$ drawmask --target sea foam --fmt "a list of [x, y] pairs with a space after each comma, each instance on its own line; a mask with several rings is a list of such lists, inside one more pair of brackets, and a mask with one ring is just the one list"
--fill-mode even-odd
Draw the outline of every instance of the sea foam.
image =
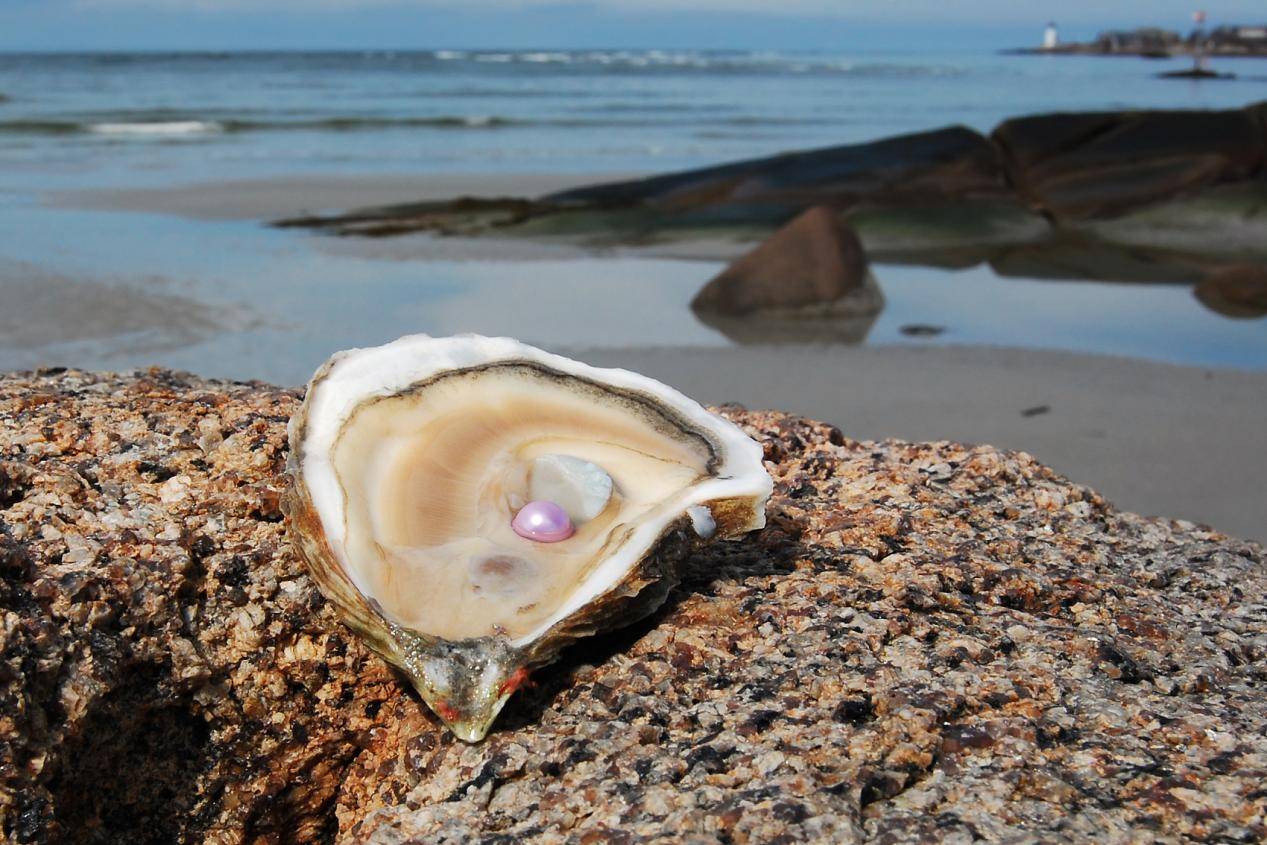
[[93, 133], [109, 135], [150, 136], [183, 136], [223, 132], [223, 125], [213, 121], [186, 120], [181, 121], [147, 122], [108, 122], [92, 124], [88, 129]]

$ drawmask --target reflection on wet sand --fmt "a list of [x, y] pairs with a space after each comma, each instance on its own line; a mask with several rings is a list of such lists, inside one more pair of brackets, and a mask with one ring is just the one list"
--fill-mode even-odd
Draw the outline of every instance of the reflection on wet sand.
[[728, 316], [696, 312], [696, 317], [704, 324], [718, 331], [736, 344], [773, 345], [811, 343], [822, 344], [863, 345], [880, 312], [862, 315], [802, 316], [782, 314], [763, 314], [743, 316]]
[[[1189, 285], [1197, 302], [1212, 312], [1226, 318], [1247, 319], [1267, 317], [1267, 264], [1236, 262], [1230, 258], [1112, 244], [1070, 233], [1038, 243], [992, 247], [976, 246], [902, 252], [888, 250], [873, 252], [872, 258], [884, 264], [873, 268], [874, 284], [883, 292], [885, 278], [906, 265], [947, 270], [965, 270], [983, 265], [1004, 279], [1052, 282], [1092, 282], [1116, 284]], [[828, 309], [756, 312], [745, 316], [722, 316], [695, 310], [696, 318], [740, 344], [833, 343], [854, 345], [866, 342], [884, 307], [884, 295], [877, 295], [878, 310], [868, 314], [832, 312]], [[902, 332], [907, 336], [922, 336], [916, 332]]]

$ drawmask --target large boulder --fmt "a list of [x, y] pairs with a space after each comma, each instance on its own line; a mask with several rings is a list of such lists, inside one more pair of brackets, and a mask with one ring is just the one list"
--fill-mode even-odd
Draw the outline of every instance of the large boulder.
[[403, 682], [344, 628], [290, 552], [277, 504], [293, 390], [194, 379], [162, 371], [121, 376], [55, 371], [0, 378], [0, 832], [11, 842], [437, 842], [1251, 842], [1267, 837], [1267, 670], [1267, 573], [1262, 548], [1184, 523], [1126, 515], [1023, 454], [951, 443], [853, 442], [835, 428], [778, 413], [720, 409], [760, 441], [776, 484], [765, 532], [703, 551], [661, 612], [629, 629], [581, 642], [514, 699], [486, 743], [466, 746], [441, 728]]
[[669, 212], [729, 206], [771, 208], [787, 215], [820, 203], [844, 206], [865, 201], [902, 205], [940, 204], [949, 200], [995, 199], [1008, 194], [1004, 174], [996, 151], [986, 138], [971, 129], [958, 126], [881, 139], [871, 142], [804, 151], [635, 180], [573, 189], [542, 198], [546, 203], [600, 207], [647, 206]]
[[816, 205], [799, 216], [727, 267], [700, 290], [690, 305], [695, 311], [734, 316], [769, 310], [812, 310], [821, 314], [826, 308], [842, 314], [867, 315], [876, 313], [882, 308], [883, 299], [868, 270], [866, 255], [857, 236], [832, 208]]
[[1156, 111], [1045, 114], [1008, 120], [996, 127], [991, 137], [1002, 152], [1011, 182], [1031, 204], [1059, 219], [1066, 220], [1111, 216], [1152, 203], [1224, 183], [1248, 179], [1263, 169], [1266, 153], [1260, 128], [1253, 114], [1244, 110], [1220, 111]]

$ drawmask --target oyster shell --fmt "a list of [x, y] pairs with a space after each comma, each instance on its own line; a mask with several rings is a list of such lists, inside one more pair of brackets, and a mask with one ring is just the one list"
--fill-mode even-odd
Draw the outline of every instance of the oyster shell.
[[[731, 538], [763, 526], [772, 481], [762, 466], [762, 449], [735, 426], [664, 384], [628, 371], [596, 368], [507, 339], [470, 336], [439, 338], [417, 335], [375, 348], [336, 353], [311, 379], [303, 405], [290, 422], [289, 488], [284, 500], [292, 541], [325, 595], [372, 648], [407, 675], [422, 697], [459, 738], [477, 742], [530, 669], [548, 662], [576, 638], [633, 621], [657, 608], [677, 582], [679, 564], [696, 544], [711, 538]], [[562, 500], [554, 512], [577, 519], [573, 534], [558, 542], [534, 542], [511, 527], [535, 490]]]

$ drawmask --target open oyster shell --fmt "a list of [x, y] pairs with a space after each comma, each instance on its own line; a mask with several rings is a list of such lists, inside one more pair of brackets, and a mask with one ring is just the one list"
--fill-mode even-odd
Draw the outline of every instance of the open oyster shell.
[[[678, 580], [678, 566], [695, 545], [708, 539], [731, 538], [762, 527], [771, 486], [760, 447], [735, 426], [664, 384], [628, 371], [596, 368], [507, 339], [472, 336], [433, 338], [419, 334], [380, 347], [339, 352], [316, 373], [290, 426], [289, 487], [284, 503], [293, 542], [323, 592], [371, 647], [406, 674], [429, 706], [462, 740], [479, 741], [529, 669], [548, 662], [575, 639], [633, 621], [655, 610]], [[579, 520], [572, 535], [558, 542], [536, 542], [511, 527], [533, 491], [555, 491]]]

